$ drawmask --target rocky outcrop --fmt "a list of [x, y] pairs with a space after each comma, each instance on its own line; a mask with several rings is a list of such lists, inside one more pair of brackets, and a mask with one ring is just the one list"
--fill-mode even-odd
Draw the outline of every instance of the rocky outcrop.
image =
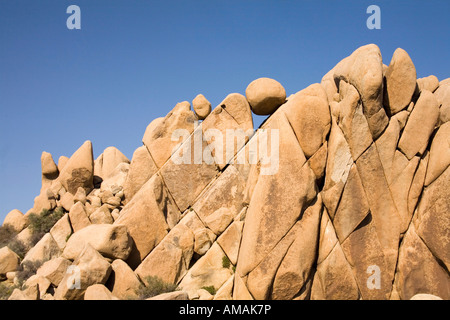
[[[379, 48], [371, 44], [359, 48], [332, 68], [320, 81], [287, 97], [285, 90], [277, 80], [262, 77], [250, 83], [244, 93], [231, 93], [211, 111], [211, 103], [200, 93], [190, 102], [180, 102], [164, 117], [153, 120], [145, 130], [142, 146], [136, 149], [130, 161], [115, 147], [107, 148], [94, 162], [92, 145], [88, 140], [70, 158], [60, 158], [57, 166], [49, 153], [42, 153], [42, 188], [33, 208], [26, 215], [14, 209], [5, 218], [4, 229], [11, 230], [15, 243], [0, 248], [0, 280], [12, 284], [21, 271], [34, 265], [36, 274], [26, 280], [27, 287], [16, 288], [9, 299], [70, 299], [105, 300], [146, 298], [160, 300], [265, 299], [292, 300], [450, 299], [450, 193], [450, 146], [449, 79], [440, 81], [434, 76], [417, 79], [415, 67], [408, 53], [398, 48], [389, 63], [384, 66]], [[43, 212], [42, 219], [52, 216], [57, 209], [63, 215], [35, 241], [35, 227], [31, 213]], [[252, 114], [269, 116], [254, 133]], [[17, 255], [18, 242], [24, 243], [23, 256]]]

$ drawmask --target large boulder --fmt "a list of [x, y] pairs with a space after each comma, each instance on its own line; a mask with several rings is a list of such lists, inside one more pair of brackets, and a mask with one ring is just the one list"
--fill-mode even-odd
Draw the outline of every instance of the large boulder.
[[439, 116], [439, 106], [436, 97], [430, 92], [426, 90], [421, 92], [420, 96], [411, 113], [399, 141], [398, 147], [406, 156], [409, 160], [417, 154], [422, 155], [427, 147], [429, 139], [437, 123]]
[[14, 271], [16, 271], [19, 265], [20, 261], [20, 259], [18, 255], [9, 248], [5, 246], [5, 247], [1, 248], [0, 251], [0, 274], [5, 275], [9, 272]]
[[134, 242], [133, 249], [127, 262], [134, 270], [147, 255], [166, 235], [169, 229], [169, 225], [174, 226], [179, 219], [180, 213], [177, 208], [158, 173], [151, 178], [144, 185], [127, 205], [122, 210], [119, 217], [114, 223], [114, 225], [125, 225]]
[[59, 180], [66, 190], [72, 194], [75, 195], [79, 187], [83, 187], [86, 191], [87, 195], [93, 188], [93, 183], [94, 165], [92, 144], [90, 141], [86, 141], [71, 157], [60, 173]]
[[125, 197], [124, 202], [128, 203], [145, 183], [156, 173], [158, 169], [155, 163], [150, 154], [145, 146], [141, 146], [135, 150], [130, 164], [128, 173], [127, 177], [123, 186], [124, 196]]
[[63, 257], [73, 260], [78, 256], [87, 244], [91, 246], [105, 257], [113, 259], [121, 259], [126, 260], [130, 254], [133, 243], [132, 239], [128, 234], [126, 226], [105, 224], [93, 224], [73, 234], [69, 239], [63, 252]]
[[136, 290], [140, 288], [141, 283], [133, 271], [128, 265], [127, 263], [119, 259], [115, 259], [111, 264], [112, 270], [111, 274], [108, 279], [106, 285], [113, 295], [121, 299], [128, 299], [136, 297]]
[[370, 44], [361, 47], [356, 50], [348, 57], [339, 62], [333, 69], [333, 71], [335, 81], [344, 80], [352, 85], [357, 89], [362, 101], [363, 108], [363, 112], [367, 119], [368, 124], [374, 140], [380, 136], [388, 124], [389, 120], [383, 107], [383, 66], [381, 53], [378, 47], [374, 44]]
[[55, 291], [54, 297], [58, 300], [79, 300], [83, 299], [86, 289], [92, 285], [97, 284], [105, 284], [112, 270], [110, 263], [99, 253], [88, 244], [87, 244], [73, 263], [70, 269], [68, 270]]
[[192, 102], [193, 106], [193, 108], [199, 120], [203, 120], [210, 114], [211, 110], [211, 103], [201, 94], [200, 94], [196, 96]]
[[397, 48], [394, 53], [385, 74], [386, 81], [386, 85], [384, 97], [385, 104], [389, 107], [390, 113], [393, 115], [406, 108], [409, 104], [416, 88], [416, 69], [410, 57], [406, 51], [400, 48]]
[[112, 146], [105, 149], [101, 155], [94, 161], [94, 184], [98, 185], [97, 184], [110, 177], [114, 172], [117, 166], [122, 163], [129, 164], [130, 162], [126, 156], [122, 152], [116, 148]]
[[14, 209], [7, 214], [3, 222], [3, 226], [7, 225], [13, 229], [14, 231], [18, 233], [24, 229], [28, 224], [26, 217], [24, 216], [22, 212], [16, 209]]
[[307, 158], [311, 157], [323, 144], [329, 132], [331, 125], [331, 118], [326, 93], [320, 84], [314, 84], [297, 93], [281, 108], [286, 115], [294, 131], [300, 145], [304, 153]]
[[158, 168], [161, 168], [170, 157], [175, 150], [174, 149], [179, 143], [178, 139], [174, 141], [172, 136], [175, 132], [175, 130], [186, 130], [187, 134], [192, 133], [195, 127], [195, 123], [198, 119], [195, 113], [191, 110], [189, 101], [179, 102], [163, 119], [155, 119], [147, 128], [142, 141], [149, 151]]
[[269, 78], [260, 78], [251, 82], [246, 89], [246, 96], [249, 103], [253, 112], [257, 115], [269, 115], [273, 113], [279, 106], [285, 102], [286, 98], [286, 94], [285, 90], [281, 84], [277, 81], [273, 79]]
[[61, 281], [65, 275], [70, 265], [72, 264], [71, 261], [66, 259], [62, 257], [58, 257], [45, 262], [39, 268], [36, 274], [43, 277], [47, 278], [54, 286], [58, 286]]

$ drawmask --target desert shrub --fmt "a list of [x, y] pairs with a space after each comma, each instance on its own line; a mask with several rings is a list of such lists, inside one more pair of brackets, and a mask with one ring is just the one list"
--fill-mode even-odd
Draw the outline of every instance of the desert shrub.
[[0, 300], [8, 300], [8, 299], [11, 295], [13, 291], [17, 286], [14, 285], [9, 283], [1, 282], [0, 283]]
[[176, 291], [178, 290], [176, 284], [168, 283], [165, 282], [160, 278], [156, 276], [149, 276], [145, 278], [146, 285], [142, 285], [136, 290], [136, 294], [138, 298], [143, 300], [164, 293]]
[[231, 263], [230, 258], [229, 260], [228, 256], [224, 255], [226, 256], [223, 256], [222, 260], [222, 264], [223, 268], [229, 269], [228, 268], [230, 267]]
[[27, 279], [36, 274], [36, 273], [39, 268], [45, 262], [40, 260], [36, 261], [28, 260], [30, 261], [24, 261], [19, 267], [16, 274], [17, 279], [20, 286], [24, 283]]
[[43, 209], [40, 214], [31, 213], [28, 218], [30, 225], [29, 225], [33, 232], [33, 234], [37, 234], [42, 236], [46, 233], [50, 231], [50, 230], [60, 218], [64, 215], [64, 210], [60, 207], [55, 208], [57, 209], [51, 210]]
[[10, 249], [17, 254], [20, 258], [21, 259], [23, 259], [28, 250], [28, 249], [25, 244], [21, 241], [17, 239], [12, 239], [7, 245], [9, 249]]
[[2, 225], [4, 226], [0, 226], [0, 248], [4, 247], [5, 246], [15, 237], [17, 233], [16, 232], [13, 228], [8, 225]]
[[201, 288], [207, 291], [212, 295], [215, 295], [217, 290], [216, 290], [214, 286], [210, 285], [212, 286], [205, 286]]

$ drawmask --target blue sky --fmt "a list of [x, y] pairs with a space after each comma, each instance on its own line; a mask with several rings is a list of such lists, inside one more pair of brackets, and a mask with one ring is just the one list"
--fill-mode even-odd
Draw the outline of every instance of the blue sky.
[[[262, 76], [277, 79], [290, 95], [317, 81], [338, 62], [362, 45], [374, 43], [380, 47], [384, 62], [388, 64], [395, 49], [400, 46], [409, 53], [416, 67], [418, 78], [434, 74], [441, 80], [450, 76], [449, 44], [450, 24], [450, 0], [423, 1], [372, 1], [230, 0], [225, 1], [213, 0], [156, 1], [140, 0], [44, 0], [0, 0], [0, 223], [9, 211], [15, 208], [25, 212], [33, 206], [33, 198], [39, 194], [41, 181], [40, 158], [42, 151], [51, 152], [56, 162], [60, 155], [70, 156], [85, 140], [92, 140], [95, 158], [108, 146], [115, 146], [131, 159], [133, 151], [142, 144], [141, 140], [147, 125], [157, 117], [165, 116], [178, 101], [189, 101], [202, 92], [215, 108], [229, 92], [243, 93], [251, 81]], [[81, 30], [68, 30], [66, 9], [71, 3], [81, 7]], [[381, 30], [370, 30], [366, 27], [367, 7], [374, 4], [381, 8]]]

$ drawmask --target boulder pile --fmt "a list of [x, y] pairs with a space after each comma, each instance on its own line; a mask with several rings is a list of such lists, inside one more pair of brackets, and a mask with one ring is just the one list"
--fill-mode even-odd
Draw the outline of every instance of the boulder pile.
[[[142, 146], [134, 152], [131, 161], [116, 148], [110, 146], [94, 161], [92, 142], [86, 141], [70, 158], [61, 157], [56, 164], [49, 152], [42, 153], [42, 188], [31, 209], [25, 215], [15, 209], [6, 216], [0, 233], [10, 232], [10, 241], [0, 241], [0, 286], [10, 289], [9, 299], [86, 299], [204, 299], [208, 300], [327, 299], [450, 299], [450, 79], [440, 81], [434, 76], [418, 79], [411, 57], [402, 49], [397, 49], [388, 65], [384, 65], [379, 48], [372, 44], [359, 48], [332, 69], [317, 83], [287, 97], [284, 87], [274, 79], [260, 78], [250, 83], [243, 94], [231, 93], [212, 111], [210, 102], [201, 93], [191, 102], [180, 102], [164, 117], [153, 120], [145, 130]], [[252, 113], [269, 116], [254, 133]], [[58, 217], [46, 228], [44, 223], [52, 217]]]

